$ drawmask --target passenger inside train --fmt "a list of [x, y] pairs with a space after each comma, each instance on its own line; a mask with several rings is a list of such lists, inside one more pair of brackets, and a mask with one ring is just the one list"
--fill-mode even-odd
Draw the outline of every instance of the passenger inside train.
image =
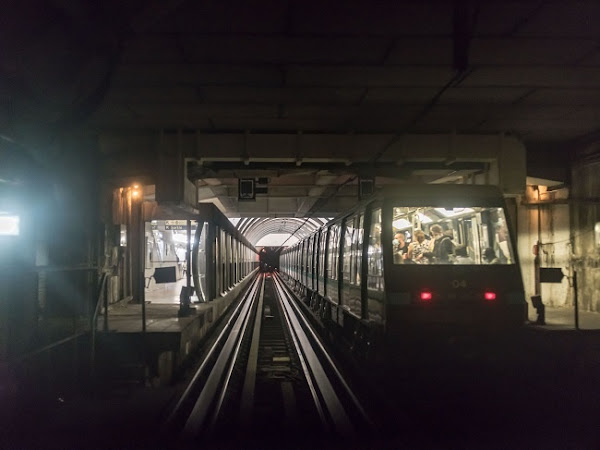
[[410, 262], [418, 264], [424, 264], [428, 263], [427, 257], [423, 254], [429, 251], [431, 247], [431, 243], [423, 231], [419, 229], [415, 231], [414, 236], [415, 239], [410, 243], [406, 259]]
[[[486, 256], [486, 249], [491, 249], [498, 264], [514, 264], [513, 252], [506, 220], [502, 208], [492, 207], [470, 207], [450, 208], [428, 207], [404, 207], [393, 207], [394, 264], [472, 264], [477, 265], [490, 263]], [[406, 254], [398, 255], [398, 244], [400, 235], [411, 238], [407, 244]]]
[[394, 246], [394, 258], [395, 262], [399, 262], [400, 260], [405, 259], [406, 255], [408, 251], [409, 243], [408, 245], [406, 236], [404, 232], [399, 232], [401, 233], [396, 233], [395, 238], [393, 242]]

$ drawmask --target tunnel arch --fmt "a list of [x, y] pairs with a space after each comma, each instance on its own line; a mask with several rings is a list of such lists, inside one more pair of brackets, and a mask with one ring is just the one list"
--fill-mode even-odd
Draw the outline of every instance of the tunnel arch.
[[245, 218], [239, 219], [236, 225], [238, 229], [248, 240], [252, 245], [256, 245], [262, 238], [271, 234], [289, 234], [301, 239], [311, 234], [331, 219], [325, 218], [305, 218], [283, 217], [281, 218]]

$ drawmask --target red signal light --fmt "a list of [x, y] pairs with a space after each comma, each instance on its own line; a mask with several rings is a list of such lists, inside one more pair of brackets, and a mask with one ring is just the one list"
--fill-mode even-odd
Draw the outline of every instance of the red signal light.
[[422, 291], [420, 294], [420, 299], [423, 301], [428, 301], [432, 300], [432, 293], [428, 291]]
[[494, 292], [488, 291], [484, 293], [484, 296], [485, 300], [491, 301], [496, 299], [496, 293]]

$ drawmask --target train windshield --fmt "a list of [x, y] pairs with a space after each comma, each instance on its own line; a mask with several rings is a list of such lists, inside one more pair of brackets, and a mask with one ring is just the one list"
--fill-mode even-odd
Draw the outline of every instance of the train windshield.
[[498, 207], [458, 207], [452, 208], [430, 207], [408, 207], [398, 206], [393, 208], [393, 239], [392, 246], [395, 264], [460, 264], [473, 265], [496, 264], [515, 264], [515, 260], [505, 216], [503, 209]]

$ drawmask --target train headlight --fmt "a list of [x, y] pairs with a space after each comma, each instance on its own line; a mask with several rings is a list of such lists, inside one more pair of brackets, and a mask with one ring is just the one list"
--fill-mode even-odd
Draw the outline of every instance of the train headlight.
[[490, 301], [492, 301], [496, 299], [496, 293], [491, 291], [486, 291], [484, 294], [484, 296], [485, 300]]
[[432, 293], [429, 291], [422, 291], [420, 294], [420, 299], [423, 301], [431, 301], [432, 299]]

